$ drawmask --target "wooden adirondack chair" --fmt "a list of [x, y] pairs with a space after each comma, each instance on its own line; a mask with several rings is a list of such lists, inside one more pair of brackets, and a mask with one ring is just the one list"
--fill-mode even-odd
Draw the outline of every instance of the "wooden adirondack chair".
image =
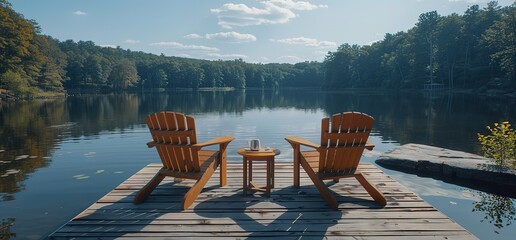
[[[386, 200], [382, 193], [365, 178], [362, 173], [356, 170], [364, 149], [372, 150], [374, 145], [366, 141], [373, 126], [374, 120], [371, 116], [362, 113], [348, 112], [334, 114], [331, 118], [332, 125], [330, 129], [330, 118], [322, 118], [321, 140], [321, 144], [318, 145], [302, 138], [298, 137], [289, 136], [284, 139], [292, 145], [294, 152], [294, 185], [299, 187], [299, 166], [302, 166], [317, 188], [322, 196], [332, 209], [338, 209], [338, 204], [332, 193], [323, 181], [327, 179], [332, 179], [337, 183], [339, 178], [355, 177], [377, 203], [383, 206], [386, 206]], [[306, 146], [316, 149], [316, 151], [301, 151], [301, 146]]]
[[[226, 171], [227, 166], [226, 159], [226, 147], [235, 138], [231, 136], [220, 137], [201, 143], [197, 143], [195, 123], [194, 118], [180, 113], [171, 112], [152, 113], [145, 119], [150, 130], [153, 140], [147, 143], [149, 148], [156, 147], [162, 162], [163, 166], [150, 181], [135, 195], [134, 204], [144, 201], [166, 176], [175, 177], [181, 179], [192, 179], [197, 180], [196, 182], [185, 195], [182, 202], [182, 210], [187, 209], [195, 200], [200, 193], [207, 182], [220, 164], [220, 186], [226, 185], [227, 178]], [[215, 145], [219, 145], [219, 151], [201, 150], [205, 146]]]

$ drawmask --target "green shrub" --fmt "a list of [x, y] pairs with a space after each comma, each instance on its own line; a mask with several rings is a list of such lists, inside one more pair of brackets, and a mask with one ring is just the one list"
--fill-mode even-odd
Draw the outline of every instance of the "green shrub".
[[2, 82], [5, 88], [6, 88], [12, 92], [16, 97], [30, 97], [34, 95], [35, 94], [35, 90], [29, 86], [29, 78], [24, 74], [20, 72], [17, 72], [9, 70], [8, 71], [0, 75], [0, 82]]
[[516, 168], [516, 133], [511, 127], [510, 122], [504, 122], [500, 124], [495, 122], [494, 127], [487, 126], [487, 128], [491, 133], [491, 135], [483, 135], [478, 132], [478, 138], [481, 144], [484, 155], [486, 157], [494, 159], [497, 165], [508, 166]]

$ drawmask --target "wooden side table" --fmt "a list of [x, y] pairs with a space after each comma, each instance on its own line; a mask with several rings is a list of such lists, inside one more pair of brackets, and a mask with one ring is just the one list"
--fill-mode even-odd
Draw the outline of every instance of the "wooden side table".
[[[275, 156], [281, 152], [279, 150], [272, 148], [267, 151], [249, 151], [248, 148], [240, 148], [237, 153], [243, 156], [243, 195], [247, 197], [247, 192], [248, 188], [253, 191], [258, 191], [265, 192], [270, 198], [271, 188], [274, 188], [274, 164]], [[253, 182], [252, 177], [252, 171], [253, 161], [266, 161], [266, 187], [259, 187]]]

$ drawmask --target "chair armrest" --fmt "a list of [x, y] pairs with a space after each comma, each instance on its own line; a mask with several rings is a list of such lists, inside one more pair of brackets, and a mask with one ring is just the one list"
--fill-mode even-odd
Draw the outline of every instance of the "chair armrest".
[[234, 140], [236, 138], [232, 136], [221, 136], [223, 137], [218, 137], [205, 142], [199, 143], [192, 145], [193, 148], [197, 148], [199, 149], [203, 147], [219, 144], [227, 144]]
[[147, 142], [148, 149], [149, 148], [151, 148], [156, 146], [156, 143], [154, 141], [151, 141]]
[[292, 145], [301, 145], [309, 147], [316, 148], [316, 149], [320, 147], [320, 145], [314, 143], [303, 138], [294, 136], [288, 136], [284, 139]]
[[371, 142], [367, 141], [365, 145], [365, 149], [370, 150], [374, 150], [372, 149], [376, 146]]

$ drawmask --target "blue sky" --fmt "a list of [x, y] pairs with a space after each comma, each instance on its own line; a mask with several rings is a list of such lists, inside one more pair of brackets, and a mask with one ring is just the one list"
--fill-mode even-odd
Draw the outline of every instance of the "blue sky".
[[[299, 0], [126, 0], [11, 0], [14, 9], [29, 19], [34, 19], [40, 24], [43, 33], [61, 40], [92, 41], [101, 46], [117, 46], [135, 51], [141, 51], [169, 56], [177, 56], [213, 60], [242, 58], [245, 62], [262, 63], [281, 62], [294, 63], [304, 61], [323, 61], [328, 51], [334, 51], [343, 43], [364, 45], [383, 39], [384, 34], [407, 30], [414, 26], [420, 14], [435, 10], [442, 15], [454, 13], [462, 14], [470, 6], [477, 3], [483, 9], [488, 1], [478, 0]], [[499, 6], [511, 5], [513, 0], [499, 0]]]

